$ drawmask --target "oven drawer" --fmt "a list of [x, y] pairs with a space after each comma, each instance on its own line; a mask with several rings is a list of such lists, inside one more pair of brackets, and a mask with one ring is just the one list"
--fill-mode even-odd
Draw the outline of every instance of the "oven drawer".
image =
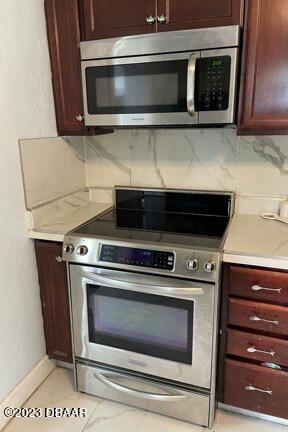
[[288, 305], [288, 272], [282, 272], [250, 268], [246, 268], [231, 266], [230, 269], [230, 295], [264, 301], [279, 303]]
[[130, 375], [110, 370], [77, 364], [76, 367], [78, 390], [90, 394], [154, 412], [183, 420], [190, 421], [199, 425], [208, 426], [209, 420], [208, 416], [210, 399], [209, 396], [202, 395], [180, 389], [174, 388], [167, 385], [155, 383], [147, 379], [135, 377]]
[[254, 330], [268, 333], [274, 335], [278, 335], [287, 336], [288, 324], [288, 308], [281, 306], [271, 305], [263, 303], [250, 301], [239, 299], [229, 298], [229, 325], [233, 325]]
[[288, 341], [279, 339], [277, 338], [248, 333], [232, 329], [227, 329], [227, 354], [263, 362], [271, 362], [279, 365], [288, 367]]
[[283, 371], [274, 370], [260, 366], [230, 360], [226, 360], [225, 369], [224, 404], [230, 405], [244, 409], [287, 419], [288, 417], [288, 373]]

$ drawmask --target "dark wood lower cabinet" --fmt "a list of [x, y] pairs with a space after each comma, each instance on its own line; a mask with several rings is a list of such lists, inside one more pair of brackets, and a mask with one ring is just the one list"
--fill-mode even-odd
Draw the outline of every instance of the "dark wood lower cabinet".
[[231, 264], [225, 264], [223, 269], [221, 324], [218, 371], [217, 400], [227, 405], [272, 416], [288, 419], [288, 318], [287, 295], [288, 272]]
[[44, 325], [47, 353], [49, 357], [55, 359], [70, 363], [72, 363], [72, 349], [70, 323], [69, 301], [67, 275], [66, 270], [66, 264], [59, 259], [62, 254], [62, 243], [41, 241], [37, 240], [35, 245], [38, 269]]
[[265, 414], [287, 419], [288, 417], [288, 390], [288, 372], [266, 368], [262, 366], [226, 359], [226, 367], [224, 393], [224, 397], [223, 402], [240, 408]]

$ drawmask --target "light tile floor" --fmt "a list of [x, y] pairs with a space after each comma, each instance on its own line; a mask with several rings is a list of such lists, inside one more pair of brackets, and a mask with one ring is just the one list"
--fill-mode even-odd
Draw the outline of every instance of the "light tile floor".
[[[173, 419], [137, 409], [77, 392], [74, 388], [72, 371], [60, 368], [56, 368], [26, 403], [24, 407], [65, 407], [69, 408], [76, 407], [87, 408], [88, 416], [84, 418], [38, 418], [22, 419], [18, 418], [11, 421], [5, 429], [5, 432], [126, 432], [148, 432], [152, 431], [163, 432], [205, 432], [207, 429]], [[288, 427], [218, 410], [213, 432], [288, 432]]]

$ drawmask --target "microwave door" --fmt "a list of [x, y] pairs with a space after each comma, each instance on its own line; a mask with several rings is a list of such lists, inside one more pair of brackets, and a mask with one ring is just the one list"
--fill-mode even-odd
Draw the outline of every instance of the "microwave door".
[[195, 111], [195, 75], [196, 59], [200, 57], [200, 52], [191, 53], [184, 53], [168, 54], [122, 59], [95, 60], [82, 62], [82, 72], [85, 114], [85, 125], [90, 126], [120, 126], [136, 127], [180, 125], [198, 125], [198, 115]]

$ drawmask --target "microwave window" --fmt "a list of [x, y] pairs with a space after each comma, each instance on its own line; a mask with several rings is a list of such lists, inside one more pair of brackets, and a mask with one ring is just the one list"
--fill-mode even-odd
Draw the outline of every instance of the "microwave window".
[[126, 114], [162, 112], [186, 112], [187, 108], [187, 64], [188, 60], [176, 60], [178, 61], [155, 62], [102, 66], [95, 66], [86, 68], [87, 101], [89, 114]]
[[98, 107], [144, 106], [151, 106], [156, 100], [158, 106], [173, 105], [177, 105], [178, 101], [178, 74], [174, 73], [175, 74], [144, 75], [118, 76], [113, 79], [106, 77], [95, 79], [96, 103]]

